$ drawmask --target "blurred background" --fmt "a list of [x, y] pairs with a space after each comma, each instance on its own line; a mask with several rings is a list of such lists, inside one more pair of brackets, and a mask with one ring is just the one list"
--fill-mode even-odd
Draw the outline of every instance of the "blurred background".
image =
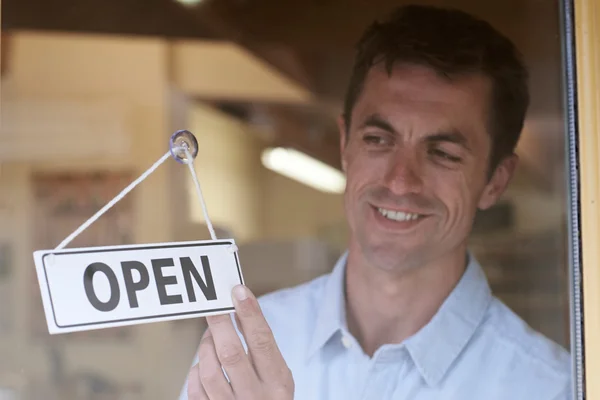
[[[3, 0], [1, 47], [0, 212], [0, 400], [41, 399], [176, 399], [204, 327], [202, 320], [195, 319], [48, 336], [32, 255], [33, 250], [52, 248], [166, 152], [172, 131], [189, 128], [199, 139], [199, 152], [195, 165], [218, 237], [234, 237], [239, 245], [241, 263], [247, 284], [258, 294], [301, 283], [329, 271], [345, 247], [347, 233], [340, 190], [338, 136], [335, 124], [352, 64], [353, 46], [366, 25], [403, 1], [315, 0]], [[535, 328], [564, 346], [569, 346], [565, 162], [558, 2], [550, 0], [456, 0], [419, 2], [457, 7], [485, 18], [515, 41], [524, 54], [531, 73], [532, 104], [518, 152], [522, 161], [511, 187], [499, 205], [477, 217], [471, 248], [485, 268], [495, 294]], [[127, 197], [80, 236], [69, 247], [209, 239], [208, 232], [187, 170], [170, 159]], [[297, 153], [271, 153], [270, 148], [293, 148]]]

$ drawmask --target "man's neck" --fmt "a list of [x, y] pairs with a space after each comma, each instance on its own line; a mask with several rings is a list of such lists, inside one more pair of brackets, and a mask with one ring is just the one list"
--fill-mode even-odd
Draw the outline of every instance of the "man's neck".
[[345, 283], [348, 328], [361, 344], [365, 353], [372, 356], [378, 348], [387, 343], [400, 343], [417, 332], [429, 322], [459, 281], [465, 269], [465, 249], [461, 250], [430, 263], [399, 273], [395, 271], [388, 271], [368, 265], [359, 254], [351, 249], [348, 258]]

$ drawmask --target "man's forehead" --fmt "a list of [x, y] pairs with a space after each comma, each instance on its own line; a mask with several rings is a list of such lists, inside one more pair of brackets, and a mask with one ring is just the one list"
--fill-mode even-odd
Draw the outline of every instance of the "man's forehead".
[[[369, 127], [381, 128], [384, 124], [388, 126], [386, 130], [409, 137], [445, 133], [459, 132], [468, 146], [472, 148], [478, 147], [477, 143], [487, 143], [490, 139], [488, 132], [488, 107], [491, 102], [491, 81], [482, 75], [467, 75], [450, 79], [442, 76], [430, 67], [408, 64], [396, 66], [389, 74], [384, 65], [373, 67], [366, 79], [363, 91], [354, 108], [354, 128], [365, 129]], [[376, 119], [380, 124], [367, 123]]]
[[391, 123], [398, 123], [419, 126], [428, 130], [448, 129], [453, 128], [468, 134], [475, 131], [487, 132], [488, 110], [491, 100], [491, 81], [482, 75], [463, 76], [450, 79], [442, 76], [430, 67], [410, 64], [396, 65], [389, 73], [383, 65], [374, 66], [369, 73], [353, 111], [354, 119], [358, 126], [372, 114], [378, 114]]
[[443, 75], [431, 67], [418, 64], [404, 63], [397, 63], [389, 71], [384, 63], [379, 63], [372, 67], [366, 77], [363, 87], [363, 91], [376, 91], [382, 94], [386, 93], [390, 95], [403, 96], [409, 96], [416, 100], [428, 100], [433, 102], [453, 99], [452, 102], [461, 101], [467, 103], [481, 103], [482, 99], [487, 99], [491, 89], [491, 80], [481, 73], [458, 74], [450, 76]]

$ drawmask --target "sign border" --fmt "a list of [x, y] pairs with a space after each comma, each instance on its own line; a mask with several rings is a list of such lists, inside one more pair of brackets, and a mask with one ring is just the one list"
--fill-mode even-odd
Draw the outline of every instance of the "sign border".
[[[61, 325], [57, 322], [53, 301], [46, 269], [46, 257], [53, 255], [95, 253], [124, 251], [131, 250], [145, 250], [184, 247], [212, 246], [217, 245], [235, 245], [233, 241], [219, 241], [215, 242], [205, 241], [200, 242], [194, 242], [174, 244], [167, 244], [161, 245], [153, 244], [149, 245], [117, 246], [107, 248], [105, 247], [96, 249], [90, 248], [80, 250], [62, 251], [55, 252], [50, 250], [41, 257], [45, 280], [46, 285], [54, 322], [57, 327], [62, 329], [109, 324], [145, 320], [152, 320], [158, 318], [166, 318], [176, 316], [211, 313], [226, 311], [234, 311], [235, 307], [228, 307], [198, 311], [190, 311], [141, 317], [125, 318], [114, 320], [110, 320], [99, 322], [88, 322], [79, 324]], [[237, 252], [234, 252], [235, 261], [240, 284], [244, 284]]]

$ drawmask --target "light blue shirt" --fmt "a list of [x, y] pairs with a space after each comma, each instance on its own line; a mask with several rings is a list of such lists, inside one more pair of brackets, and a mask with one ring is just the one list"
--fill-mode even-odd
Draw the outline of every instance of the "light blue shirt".
[[295, 400], [364, 400], [377, 399], [418, 400], [497, 400], [550, 400], [571, 398], [570, 357], [566, 350], [532, 330], [514, 313], [492, 295], [482, 268], [472, 255], [462, 278], [430, 322], [414, 335], [399, 344], [387, 344], [379, 348], [371, 358], [365, 354], [354, 337], [348, 332], [345, 314], [343, 286], [347, 254], [343, 254], [331, 273], [299, 286], [274, 292], [260, 298], [261, 307], [274, 333], [277, 342], [293, 375], [295, 384]]

